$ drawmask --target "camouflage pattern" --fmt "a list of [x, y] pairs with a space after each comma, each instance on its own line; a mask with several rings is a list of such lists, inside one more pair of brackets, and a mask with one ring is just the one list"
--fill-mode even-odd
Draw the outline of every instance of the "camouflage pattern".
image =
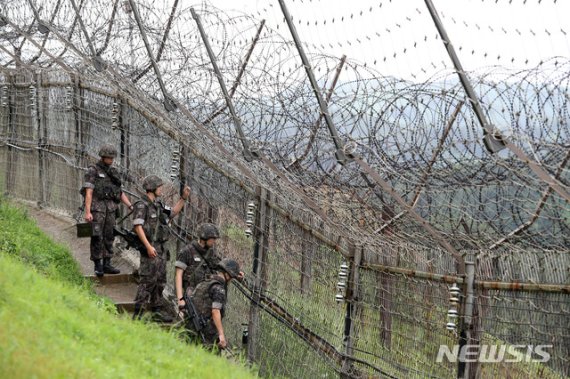
[[92, 223], [92, 234], [90, 242], [90, 259], [93, 261], [112, 257], [114, 252], [113, 251], [114, 235], [113, 230], [115, 226], [115, 210], [111, 211], [107, 209], [103, 211], [92, 211], [93, 218]]
[[217, 341], [218, 337], [218, 333], [212, 319], [212, 309], [220, 309], [222, 318], [224, 317], [227, 298], [226, 289], [227, 285], [223, 277], [216, 275], [210, 277], [210, 279], [203, 281], [197, 285], [192, 295], [193, 302], [198, 313], [207, 320], [207, 325], [202, 331], [207, 345], [214, 345]]
[[228, 274], [233, 278], [235, 279], [239, 277], [240, 272], [240, 268], [238, 262], [232, 259], [226, 258], [219, 263], [219, 268], [226, 272]]
[[[100, 202], [105, 201], [106, 202], [105, 206], [111, 206], [115, 209], [117, 208], [120, 201], [122, 181], [121, 181], [119, 172], [114, 167], [108, 166], [101, 162], [99, 162], [95, 165], [89, 166], [84, 178], [85, 179], [84, 188], [91, 188], [93, 191], [93, 202], [90, 210], [100, 211], [97, 208]], [[111, 202], [115, 204], [106, 204]]]
[[101, 158], [106, 157], [115, 158], [117, 155], [117, 150], [114, 146], [110, 145], [107, 144], [100, 147], [99, 154], [99, 155]]
[[139, 271], [139, 283], [136, 296], [134, 302], [137, 304], [149, 304], [151, 308], [156, 307], [160, 307], [161, 303], [162, 294], [167, 282], [166, 266], [169, 254], [162, 244], [152, 244], [157, 252], [157, 258], [149, 258], [146, 249], [142, 248]]
[[170, 238], [170, 230], [168, 226], [169, 218], [171, 212], [170, 208], [165, 206], [160, 200], [151, 201], [147, 198], [135, 203], [133, 213], [133, 225], [142, 225], [145, 235], [150, 243], [164, 243]]
[[92, 201], [90, 210], [93, 216], [92, 226], [93, 232], [90, 243], [90, 260], [96, 260], [105, 258], [109, 258], [114, 254], [112, 249], [114, 238], [113, 230], [115, 226], [115, 211], [117, 210], [121, 194], [121, 182], [119, 176], [118, 171], [112, 167], [106, 166], [101, 161], [96, 164], [89, 167], [84, 178], [85, 182], [83, 188], [91, 188], [93, 191]]
[[142, 247], [140, 251], [141, 255], [139, 272], [140, 278], [135, 303], [143, 305], [149, 302], [151, 307], [160, 307], [161, 303], [162, 294], [166, 284], [166, 265], [170, 257], [169, 251], [163, 246], [169, 237], [169, 232], [167, 222], [169, 213], [169, 209], [158, 200], [152, 201], [147, 198], [134, 204], [133, 216], [133, 226], [141, 225], [147, 238], [157, 252], [157, 257], [153, 258], [149, 257], [146, 248]]
[[158, 176], [154, 175], [149, 175], [143, 180], [143, 184], [142, 185], [144, 190], [148, 192], [151, 192], [156, 190], [156, 189], [164, 184], [162, 180]]
[[206, 280], [205, 279], [210, 275], [215, 273], [215, 269], [221, 260], [214, 248], [204, 248], [196, 241], [192, 241], [192, 242], [179, 251], [177, 255], [175, 266], [183, 270], [183, 292], [190, 295], [199, 282]]
[[216, 239], [220, 238], [220, 234], [218, 229], [214, 224], [208, 223], [204, 223], [199, 226], [198, 231], [198, 238], [202, 240], [207, 240], [211, 238], [215, 238]]

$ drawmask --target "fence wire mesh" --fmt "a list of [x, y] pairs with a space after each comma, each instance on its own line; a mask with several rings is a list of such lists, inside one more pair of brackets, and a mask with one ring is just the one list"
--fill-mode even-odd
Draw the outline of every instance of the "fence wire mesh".
[[[232, 287], [226, 321], [233, 346], [258, 365], [262, 376], [307, 377], [534, 377], [557, 378], [570, 376], [570, 175], [567, 166], [570, 159], [569, 108], [570, 56], [566, 25], [559, 18], [569, 4], [540, 2], [517, 4], [517, 10], [542, 16], [530, 20], [489, 18], [484, 25], [466, 11], [474, 2], [461, 1], [466, 10], [455, 14], [450, 3], [441, 8], [441, 20], [455, 36], [460, 25], [476, 36], [522, 46], [502, 53], [468, 40], [456, 41], [459, 54], [471, 65], [466, 74], [478, 98], [468, 98], [423, 2], [358, 2], [338, 11], [326, 1], [291, 2], [292, 21], [309, 41], [296, 46], [276, 2], [252, 14], [218, 9], [209, 3], [131, 1], [61, 0], [46, 2], [5, 0], [0, 6], [0, 183], [2, 192], [72, 215], [78, 211], [84, 169], [95, 160], [100, 144], [113, 143], [120, 151], [117, 163], [130, 197], [141, 196], [141, 179], [153, 173], [167, 180], [165, 199], [174, 199], [181, 182], [192, 186], [191, 202], [172, 225], [179, 238], [171, 241], [171, 253], [191, 238], [198, 224], [212, 221], [222, 229], [219, 251], [242, 262], [248, 281]], [[457, 362], [440, 358], [442, 344], [450, 349], [462, 345], [509, 347], [502, 362]], [[483, 142], [487, 132], [472, 104], [478, 102], [489, 124], [501, 133], [492, 154]], [[546, 345], [549, 361], [539, 362], [524, 349]], [[499, 16], [506, 4], [487, 0], [476, 4]], [[215, 70], [199, 27], [203, 27], [219, 72]], [[450, 302], [450, 285], [461, 291], [456, 304]], [[365, 52], [356, 58], [335, 53], [339, 50]], [[314, 91], [321, 92], [327, 109], [320, 109]], [[304, 47], [311, 67], [298, 58]], [[307, 77], [307, 68], [316, 77], [317, 88]], [[247, 210], [254, 210], [251, 225], [247, 224]], [[483, 65], [473, 66], [472, 57], [482, 58]], [[227, 98], [220, 89], [220, 79], [226, 83]], [[448, 317], [450, 308], [458, 311], [458, 318]], [[541, 30], [540, 18], [551, 22]], [[538, 48], [542, 37], [551, 43]], [[369, 25], [365, 32], [355, 26]]]

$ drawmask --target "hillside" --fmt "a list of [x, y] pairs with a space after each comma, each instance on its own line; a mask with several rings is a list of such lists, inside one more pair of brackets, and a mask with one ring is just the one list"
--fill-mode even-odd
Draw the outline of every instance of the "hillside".
[[22, 211], [11, 206], [0, 199], [0, 378], [177, 378], [181, 377], [210, 378], [250, 378], [256, 376], [246, 368], [186, 343], [176, 330], [166, 331], [155, 325], [142, 322], [132, 322], [128, 317], [117, 314], [114, 305], [93, 293], [91, 283], [83, 277], [68, 251], [47, 238]]

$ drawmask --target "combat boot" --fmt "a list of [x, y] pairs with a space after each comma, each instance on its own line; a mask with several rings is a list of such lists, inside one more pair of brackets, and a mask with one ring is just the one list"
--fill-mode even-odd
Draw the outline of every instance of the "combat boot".
[[109, 258], [104, 258], [103, 263], [104, 261], [103, 270], [105, 274], [119, 274], [120, 272], [120, 270], [115, 267], [111, 265], [111, 258], [107, 257]]
[[103, 277], [104, 275], [104, 267], [103, 260], [101, 259], [96, 259], [98, 260], [94, 260], [94, 267], [95, 275], [98, 277]]
[[135, 304], [135, 307], [132, 319], [135, 320], [139, 320], [142, 318], [143, 312], [143, 305], [141, 304]]
[[153, 307], [151, 310], [153, 314], [152, 315], [152, 320], [156, 322], [165, 323], [169, 323], [173, 322], [173, 317], [164, 311], [159, 307]]

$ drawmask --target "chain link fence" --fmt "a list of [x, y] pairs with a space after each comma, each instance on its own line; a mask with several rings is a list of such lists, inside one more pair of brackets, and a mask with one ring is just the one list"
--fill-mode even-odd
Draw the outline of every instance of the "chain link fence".
[[[569, 59], [555, 56], [521, 72], [497, 66], [467, 73], [479, 99], [470, 98], [449, 67], [434, 69], [428, 80], [414, 82], [380, 74], [373, 65], [329, 55], [305, 44], [318, 87], [306, 79], [307, 67], [295, 59], [303, 49], [252, 15], [226, 13], [209, 6], [190, 8], [174, 2], [171, 6], [154, 7], [144, 2], [113, 2], [113, 7], [103, 7], [98, 1], [84, 0], [74, 5], [61, 0], [39, 8], [34, 2], [8, 1], [2, 5], [0, 37], [12, 45], [0, 44], [0, 191], [73, 216], [78, 212], [84, 169], [95, 160], [99, 146], [110, 142], [121, 152], [116, 162], [131, 198], [142, 196], [141, 179], [153, 173], [167, 180], [165, 200], [174, 201], [183, 182], [192, 188], [191, 201], [173, 224], [172, 255], [190, 239], [200, 222], [215, 222], [221, 229], [220, 252], [241, 262], [248, 281], [231, 287], [226, 321], [232, 347], [258, 366], [262, 376], [305, 377], [485, 378], [500, 377], [560, 378], [570, 376], [570, 247], [568, 91]], [[472, 105], [477, 99], [490, 124], [499, 126], [502, 133], [490, 140]], [[328, 109], [321, 109], [314, 92], [322, 92]], [[410, 19], [428, 14], [412, 8]], [[206, 40], [210, 40], [214, 57], [208, 54]], [[133, 6], [139, 6], [140, 18], [134, 17]], [[225, 80], [227, 94], [219, 90]]]

